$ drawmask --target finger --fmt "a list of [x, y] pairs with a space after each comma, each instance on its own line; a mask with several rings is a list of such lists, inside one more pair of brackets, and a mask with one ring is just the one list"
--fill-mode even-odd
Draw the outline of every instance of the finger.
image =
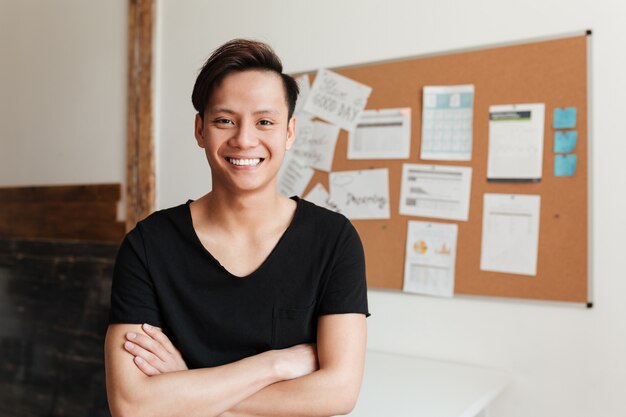
[[160, 360], [165, 361], [169, 358], [169, 354], [165, 348], [161, 344], [161, 343], [154, 339], [150, 335], [140, 334], [142, 333], [129, 332], [127, 335], [127, 339], [133, 343], [139, 346], [157, 356]]
[[159, 372], [163, 371], [163, 361], [151, 352], [134, 343], [128, 341], [123, 344], [126, 351], [127, 351], [137, 358], [140, 358], [143, 362], [148, 364], [151, 367], [159, 371]]
[[147, 323], [143, 325], [143, 329], [152, 337], [156, 340], [170, 353], [178, 353], [178, 351], [175, 346], [174, 346], [166, 335], [162, 331], [160, 328], [152, 326]]
[[152, 376], [160, 374], [161, 372], [152, 366], [140, 357], [138, 356], [134, 358], [134, 362], [137, 367], [145, 374], [148, 376]]

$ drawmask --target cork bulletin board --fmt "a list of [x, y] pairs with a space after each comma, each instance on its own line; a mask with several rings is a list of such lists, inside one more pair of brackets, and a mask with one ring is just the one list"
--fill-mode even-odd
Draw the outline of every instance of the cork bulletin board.
[[[591, 304], [589, 265], [589, 216], [588, 57], [590, 31], [581, 35], [382, 62], [330, 69], [373, 88], [366, 109], [411, 107], [411, 158], [399, 160], [347, 160], [348, 133], [342, 130], [337, 143], [331, 171], [357, 170], [372, 168], [388, 168], [391, 219], [381, 220], [352, 220], [363, 241], [366, 258], [368, 286], [374, 288], [402, 290], [408, 220], [432, 221], [458, 224], [458, 232], [455, 283], [455, 294], [560, 301]], [[483, 199], [485, 193], [528, 194], [541, 196], [537, 275], [530, 276], [484, 271], [480, 269]], [[489, 105], [545, 102], [545, 123], [542, 179], [537, 183], [487, 182], [487, 165], [489, 130]], [[473, 147], [471, 160], [464, 162], [420, 160], [422, 92], [424, 86], [439, 86], [473, 84], [475, 88], [473, 120]], [[468, 222], [399, 215], [399, 208], [403, 163], [468, 166], [473, 169]], [[577, 107], [577, 170], [571, 178], [554, 176], [553, 137], [553, 108]], [[322, 183], [328, 190], [328, 174], [317, 170], [303, 196], [317, 183]], [[313, 81], [316, 73], [312, 72], [308, 74]]]

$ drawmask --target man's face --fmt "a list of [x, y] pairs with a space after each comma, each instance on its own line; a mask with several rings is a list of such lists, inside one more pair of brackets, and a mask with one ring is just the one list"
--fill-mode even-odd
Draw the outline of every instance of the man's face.
[[275, 189], [276, 177], [286, 150], [291, 146], [295, 133], [295, 119], [288, 120], [288, 109], [282, 80], [279, 75], [269, 71], [250, 70], [242, 72], [235, 72], [225, 77], [214, 91], [207, 105], [203, 120], [197, 115], [195, 133], [199, 147], [204, 148], [212, 171], [213, 188], [224, 187], [233, 192], [248, 192], [271, 187]]

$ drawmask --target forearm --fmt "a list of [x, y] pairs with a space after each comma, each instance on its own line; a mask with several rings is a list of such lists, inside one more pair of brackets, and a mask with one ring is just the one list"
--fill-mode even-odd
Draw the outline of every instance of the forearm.
[[333, 370], [323, 369], [297, 379], [279, 382], [268, 386], [247, 398], [222, 415], [222, 417], [311, 417], [323, 417], [350, 413], [353, 408], [358, 397], [362, 376]]
[[323, 417], [350, 413], [358, 398], [364, 371], [366, 336], [366, 326], [364, 314], [339, 314], [322, 316], [319, 320], [318, 326], [317, 350], [320, 368], [319, 370], [299, 378], [275, 383], [250, 396], [226, 412], [222, 417], [295, 417]]
[[[177, 416], [192, 417], [206, 417], [218, 415], [263, 388], [281, 379], [275, 369], [271, 352], [247, 358], [237, 362], [219, 367], [175, 372], [150, 377], [142, 376], [137, 379], [131, 388], [125, 387], [123, 392], [119, 392], [111, 407], [114, 417], [140, 417], [144, 416], [157, 417], [173, 417]], [[113, 387], [113, 395], [117, 394]]]

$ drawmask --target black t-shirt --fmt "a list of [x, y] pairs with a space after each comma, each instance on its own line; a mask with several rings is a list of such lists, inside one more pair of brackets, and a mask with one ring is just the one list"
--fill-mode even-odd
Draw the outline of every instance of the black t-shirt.
[[317, 318], [324, 314], [361, 313], [368, 315], [364, 257], [361, 242], [355, 229], [344, 216], [295, 197], [297, 207], [292, 221], [268, 257], [252, 274], [241, 278], [230, 274], [202, 245], [193, 227], [189, 203], [156, 212], [137, 224], [126, 236], [118, 252], [114, 270], [109, 323], [147, 323], [160, 327], [181, 352], [189, 368], [211, 367], [228, 363], [265, 351], [316, 341]]

